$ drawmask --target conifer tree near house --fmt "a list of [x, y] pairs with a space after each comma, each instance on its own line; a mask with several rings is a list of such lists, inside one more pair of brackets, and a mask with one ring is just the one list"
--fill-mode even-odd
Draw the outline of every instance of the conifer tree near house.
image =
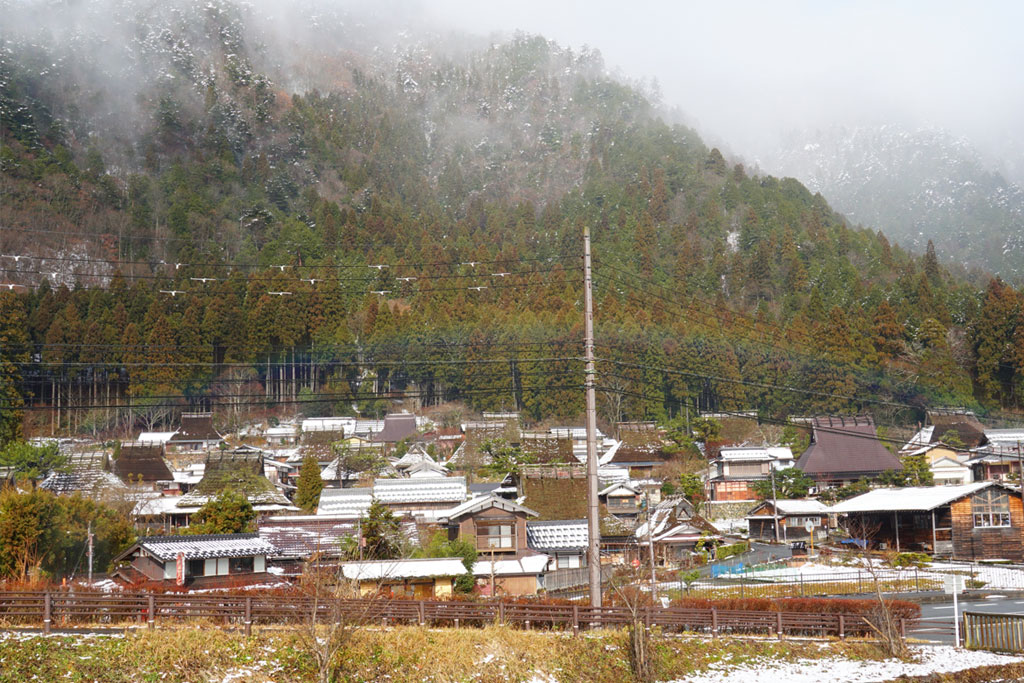
[[307, 512], [311, 513], [315, 511], [324, 485], [321, 476], [319, 464], [315, 456], [309, 455], [303, 460], [294, 500], [295, 504]]

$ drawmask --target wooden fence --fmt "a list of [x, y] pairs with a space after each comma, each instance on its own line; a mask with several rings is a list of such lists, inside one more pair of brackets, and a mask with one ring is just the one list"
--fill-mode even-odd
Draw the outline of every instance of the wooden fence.
[[980, 649], [1011, 653], [1019, 653], [1024, 652], [1024, 616], [1020, 615], [963, 612], [963, 636], [965, 648], [974, 649]]
[[[861, 615], [643, 607], [635, 611], [623, 606], [594, 608], [584, 605], [555, 605], [523, 603], [369, 599], [321, 600], [301, 596], [218, 594], [91, 593], [57, 591], [51, 592], [0, 592], [0, 625], [42, 626], [44, 633], [56, 628], [111, 626], [134, 622], [154, 628], [160, 623], [177, 623], [200, 619], [228, 625], [241, 625], [249, 636], [253, 624], [307, 624], [315, 615], [318, 620], [346, 619], [356, 623], [377, 624], [402, 623], [436, 626], [461, 626], [499, 624], [525, 628], [571, 629], [575, 633], [587, 628], [618, 627], [634, 622], [671, 631], [694, 631], [718, 634], [768, 633], [781, 639], [784, 635], [827, 636], [868, 635], [873, 631]], [[900, 620], [905, 633], [915, 622]]]

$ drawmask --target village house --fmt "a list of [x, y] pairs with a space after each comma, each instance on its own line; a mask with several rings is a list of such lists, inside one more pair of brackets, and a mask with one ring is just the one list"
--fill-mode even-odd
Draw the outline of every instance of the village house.
[[693, 504], [680, 494], [668, 497], [649, 511], [648, 518], [637, 526], [633, 534], [637, 551], [641, 558], [648, 558], [648, 546], [653, 543], [653, 553], [656, 564], [663, 566], [677, 566], [684, 563], [699, 543], [713, 545], [720, 541], [721, 537], [713, 525], [696, 513]]
[[186, 588], [190, 589], [228, 587], [276, 581], [274, 576], [267, 573], [267, 558], [275, 554], [277, 549], [254, 533], [209, 535], [143, 537], [114, 559], [114, 563], [128, 563], [114, 571], [114, 578], [123, 583], [137, 587], [141, 585]]
[[1024, 560], [1024, 517], [1020, 492], [998, 482], [976, 482], [968, 485], [933, 487], [913, 487], [894, 489], [877, 489], [834, 505], [831, 511], [844, 517], [841, 526], [845, 526], [854, 538], [864, 539], [882, 548], [900, 551], [918, 550], [962, 560], [1007, 560], [1018, 562]]
[[797, 461], [796, 466], [817, 482], [820, 488], [842, 486], [863, 478], [876, 479], [885, 471], [902, 471], [903, 466], [899, 458], [888, 451], [878, 439], [873, 419], [869, 416], [841, 416], [837, 417], [816, 417], [811, 420], [812, 432], [810, 445]]
[[174, 477], [164, 457], [163, 448], [160, 444], [133, 442], [125, 442], [120, 444], [116, 458], [112, 462], [112, 471], [124, 481], [136, 485], [141, 484], [158, 490], [170, 488], [174, 481]]
[[465, 501], [469, 497], [465, 477], [431, 476], [412, 476], [405, 478], [375, 478], [373, 487], [325, 488], [321, 493], [317, 515], [351, 514], [355, 516], [365, 515], [374, 498], [397, 515], [435, 516]]
[[794, 457], [789, 447], [781, 446], [767, 446], [763, 447], [722, 447], [709, 463], [708, 480], [710, 501], [754, 500], [758, 497], [751, 487], [755, 482], [769, 479], [771, 472], [791, 467], [794, 463]]
[[[750, 540], [787, 542], [812, 540], [817, 543], [826, 539], [828, 535], [829, 508], [819, 501], [798, 499], [780, 499], [776, 501], [765, 500], [752, 509], [746, 516], [749, 527], [749, 536]], [[809, 522], [813, 531], [808, 532], [806, 526]]]
[[608, 513], [620, 518], [635, 519], [642, 508], [642, 498], [640, 490], [628, 482], [615, 482], [601, 489], [598, 494], [599, 501], [607, 507]]
[[531, 549], [550, 557], [546, 570], [550, 571], [587, 567], [588, 523], [586, 519], [577, 520], [552, 520], [528, 521], [526, 525], [527, 546]]
[[450, 598], [454, 592], [455, 579], [467, 572], [461, 558], [423, 558], [419, 559], [406, 559], [348, 562], [341, 565], [342, 577], [358, 583], [360, 595], [389, 594], [398, 597], [417, 599]]

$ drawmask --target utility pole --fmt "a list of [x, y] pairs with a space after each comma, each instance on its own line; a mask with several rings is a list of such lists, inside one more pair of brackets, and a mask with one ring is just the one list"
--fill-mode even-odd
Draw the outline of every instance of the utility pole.
[[779, 517], [777, 505], [777, 498], [775, 482], [775, 471], [771, 460], [769, 463], [770, 476], [772, 488], [773, 508], [773, 515], [775, 542], [779, 543]]
[[88, 565], [88, 582], [91, 586], [93, 578], [93, 534], [91, 530], [91, 520], [89, 520], [87, 528]]
[[655, 556], [653, 542], [653, 537], [654, 515], [650, 503], [650, 493], [648, 489], [645, 493], [646, 498], [648, 543], [651, 581], [651, 589], [652, 603], [657, 603], [657, 584], [656, 579]]
[[598, 471], [596, 433], [596, 408], [592, 279], [590, 227], [584, 225], [584, 278], [585, 312], [585, 382], [586, 404], [586, 434], [588, 497], [588, 557], [590, 603], [591, 607], [602, 607], [601, 571], [599, 549], [600, 541], [598, 487]]

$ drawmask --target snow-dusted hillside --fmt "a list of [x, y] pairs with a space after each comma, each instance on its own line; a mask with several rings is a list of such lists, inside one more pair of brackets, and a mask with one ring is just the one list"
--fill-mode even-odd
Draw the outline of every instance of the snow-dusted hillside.
[[895, 126], [834, 128], [788, 134], [779, 152], [760, 162], [770, 172], [794, 177], [824, 196], [855, 223], [880, 229], [891, 239], [921, 252], [932, 239], [940, 258], [1012, 277], [1024, 275], [1024, 191], [985, 163], [970, 143], [934, 129], [908, 131]]

